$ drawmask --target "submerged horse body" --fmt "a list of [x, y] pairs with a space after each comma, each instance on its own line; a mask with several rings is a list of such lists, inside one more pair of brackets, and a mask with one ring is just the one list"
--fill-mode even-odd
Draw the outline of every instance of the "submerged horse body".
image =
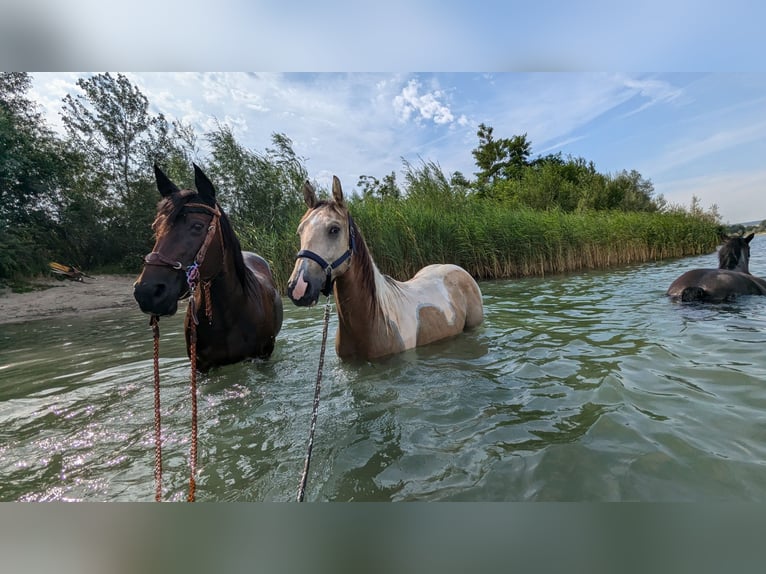
[[196, 191], [180, 189], [155, 165], [155, 173], [158, 189], [162, 197], [153, 227], [156, 239], [152, 252], [146, 256], [144, 268], [134, 284], [134, 296], [143, 312], [158, 316], [174, 315], [180, 298], [193, 297], [184, 320], [188, 355], [191, 351], [191, 321], [195, 321], [197, 366], [200, 371], [250, 358], [268, 358], [273, 351], [276, 337], [281, 328], [283, 311], [282, 301], [273, 279], [268, 263], [256, 253], [243, 251], [227, 217], [215, 200], [215, 188], [199, 167], [194, 165]]
[[398, 282], [378, 270], [359, 230], [348, 211], [338, 178], [333, 177], [333, 201], [318, 201], [313, 188], [307, 181], [304, 187], [304, 198], [308, 207], [298, 226], [301, 248], [288, 284], [288, 295], [297, 306], [315, 305], [321, 293], [334, 293], [339, 321], [335, 344], [337, 355], [343, 359], [376, 359], [452, 336], [481, 324], [483, 320], [482, 296], [478, 285], [468, 272], [456, 265], [438, 264], [426, 266], [408, 281]]
[[749, 274], [750, 241], [755, 237], [752, 233], [745, 237], [736, 237], [730, 238], [719, 248], [719, 269], [696, 269], [685, 272], [672, 283], [667, 292], [671, 298], [685, 302], [720, 302], [728, 300], [738, 295], [766, 295], [766, 280]]

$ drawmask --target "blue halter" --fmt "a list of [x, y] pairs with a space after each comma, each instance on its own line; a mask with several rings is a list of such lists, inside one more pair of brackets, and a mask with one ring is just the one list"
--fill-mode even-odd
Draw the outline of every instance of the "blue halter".
[[333, 286], [332, 271], [338, 267], [351, 257], [355, 247], [353, 221], [350, 214], [348, 215], [349, 237], [349, 241], [348, 248], [341, 256], [331, 263], [329, 263], [323, 258], [315, 252], [308, 250], [301, 250], [296, 254], [296, 259], [305, 258], [309, 259], [319, 264], [321, 268], [325, 270], [326, 276], [325, 284], [320, 292], [327, 297], [332, 291]]

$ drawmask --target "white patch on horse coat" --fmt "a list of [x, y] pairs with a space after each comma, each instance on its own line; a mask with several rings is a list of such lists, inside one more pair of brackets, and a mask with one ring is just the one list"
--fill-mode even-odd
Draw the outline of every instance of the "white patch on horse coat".
[[388, 282], [375, 266], [375, 282], [378, 301], [388, 320], [387, 325], [394, 324], [398, 326], [398, 334], [406, 349], [413, 348], [417, 345], [420, 309], [426, 307], [435, 307], [444, 314], [446, 320], [450, 325], [455, 323], [457, 315], [451, 302], [445, 279], [451, 270], [460, 268], [453, 265], [434, 265], [425, 266], [411, 279], [405, 282]]

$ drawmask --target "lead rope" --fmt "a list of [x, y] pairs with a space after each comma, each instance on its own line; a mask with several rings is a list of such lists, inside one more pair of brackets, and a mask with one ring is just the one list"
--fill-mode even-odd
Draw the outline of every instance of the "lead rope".
[[[191, 366], [191, 420], [190, 473], [189, 487], [187, 502], [195, 502], [196, 484], [198, 430], [197, 419], [197, 386], [196, 382], [197, 364], [197, 356], [196, 352], [197, 334], [196, 326], [198, 322], [196, 305], [194, 297], [196, 288], [199, 281], [199, 265], [195, 264], [187, 272], [187, 282], [190, 292], [189, 302], [187, 308], [187, 318], [190, 330], [189, 350]], [[203, 282], [202, 295], [205, 302], [208, 321], [212, 321], [212, 309], [209, 304], [209, 284], [207, 290]]]
[[[150, 321], [153, 333], [154, 343], [153, 361], [154, 365], [154, 402], [155, 454], [154, 476], [155, 480], [155, 502], [162, 502], [162, 478], [161, 427], [159, 368], [159, 319], [158, 315], [152, 315]], [[192, 313], [190, 341], [191, 367], [191, 390], [192, 398], [191, 403], [192, 417], [190, 464], [190, 480], [187, 501], [194, 502], [196, 494], [196, 483], [195, 479], [197, 467], [198, 455], [197, 391], [196, 376], [196, 314]]]
[[[191, 331], [190, 335], [191, 385], [191, 408], [192, 412], [191, 416], [192, 420], [190, 456], [190, 478], [187, 502], [195, 502], [196, 484], [195, 478], [197, 467], [197, 396], [196, 373], [196, 313], [190, 322], [190, 327]], [[190, 300], [189, 310], [192, 305]]]
[[328, 296], [325, 308], [322, 341], [321, 346], [319, 363], [316, 381], [311, 421], [305, 463], [298, 491], [297, 502], [303, 502], [305, 493], [311, 456], [313, 448], [314, 436], [318, 411], [321, 386], [321, 382], [328, 329], [331, 304], [330, 299]]
[[159, 325], [159, 317], [156, 315], [151, 315], [150, 324], [153, 332], [154, 344], [153, 360], [154, 366], [154, 406], [155, 446], [155, 463], [154, 467], [155, 487], [155, 501], [160, 503], [162, 495], [162, 465], [161, 442], [161, 425], [160, 402], [159, 365], [159, 340], [160, 336]]

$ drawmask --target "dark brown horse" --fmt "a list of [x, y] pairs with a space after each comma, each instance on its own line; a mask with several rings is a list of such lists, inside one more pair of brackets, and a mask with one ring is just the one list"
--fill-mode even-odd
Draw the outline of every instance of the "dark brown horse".
[[766, 280], [751, 275], [749, 271], [750, 243], [754, 236], [752, 233], [745, 237], [733, 237], [726, 240], [719, 250], [719, 269], [696, 269], [685, 272], [672, 283], [667, 292], [671, 298], [685, 302], [720, 302], [732, 299], [738, 295], [766, 295]]
[[320, 292], [328, 295], [334, 289], [339, 325], [336, 337], [336, 353], [343, 359], [375, 359], [450, 337], [477, 326], [483, 322], [483, 305], [480, 289], [469, 273], [457, 265], [437, 264], [425, 266], [408, 281], [400, 282], [382, 274], [376, 266], [359, 229], [351, 217], [343, 198], [340, 181], [333, 177], [333, 201], [318, 201], [313, 188], [307, 181], [304, 187], [304, 198], [309, 209], [302, 218], [298, 227], [301, 244], [293, 272], [288, 282], [288, 295], [297, 306], [309, 306], [317, 302]]
[[174, 315], [180, 299], [193, 296], [185, 320], [187, 354], [190, 354], [190, 321], [196, 321], [196, 361], [200, 371], [250, 358], [268, 358], [273, 351], [276, 337], [282, 325], [283, 305], [267, 262], [255, 253], [243, 251], [226, 215], [216, 201], [214, 187], [199, 167], [194, 165], [196, 191], [180, 189], [155, 165], [155, 175], [158, 189], [162, 197], [153, 226], [156, 241], [153, 250], [144, 259], [145, 267], [134, 284], [134, 296], [143, 312], [159, 316]]

